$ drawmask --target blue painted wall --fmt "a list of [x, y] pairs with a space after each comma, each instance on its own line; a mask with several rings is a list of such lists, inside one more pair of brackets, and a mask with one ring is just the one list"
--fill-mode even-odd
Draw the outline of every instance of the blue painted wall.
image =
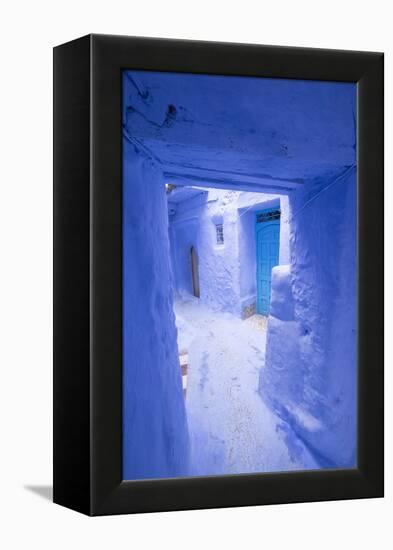
[[356, 421], [357, 409], [356, 396], [357, 378], [356, 355], [357, 338], [356, 309], [356, 170], [348, 169], [340, 177], [330, 180], [320, 180], [300, 193], [290, 195], [290, 230], [291, 264], [273, 269], [271, 313], [269, 319], [266, 352], [266, 369], [260, 374], [260, 386], [262, 394], [280, 415], [320, 458], [321, 466], [338, 467], [354, 467], [356, 463]]
[[188, 474], [188, 434], [177, 348], [177, 334], [173, 309], [173, 295], [169, 253], [168, 222], [165, 191], [161, 173], [155, 164], [126, 140], [123, 140], [123, 169], [124, 175], [123, 198], [123, 450], [123, 479], [174, 477]]

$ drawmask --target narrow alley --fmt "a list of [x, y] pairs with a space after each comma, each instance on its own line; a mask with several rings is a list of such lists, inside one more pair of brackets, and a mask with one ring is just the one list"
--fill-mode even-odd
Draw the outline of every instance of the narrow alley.
[[229, 313], [214, 311], [191, 297], [186, 301], [177, 301], [175, 306], [179, 353], [188, 352], [188, 369], [186, 407], [191, 443], [191, 475], [209, 475], [316, 469], [320, 467], [303, 444], [295, 435], [287, 424], [279, 419], [264, 402], [258, 392], [259, 373], [264, 369], [264, 354], [266, 338], [266, 318], [257, 314], [243, 321]]

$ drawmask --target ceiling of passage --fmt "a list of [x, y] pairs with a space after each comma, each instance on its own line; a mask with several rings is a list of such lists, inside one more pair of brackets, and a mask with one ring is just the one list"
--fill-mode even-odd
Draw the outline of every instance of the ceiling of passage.
[[311, 81], [136, 71], [125, 71], [123, 81], [123, 128], [125, 136], [161, 164], [167, 181], [177, 184], [201, 185], [271, 192], [288, 192], [318, 178], [335, 177], [356, 163], [356, 85], [349, 83]]

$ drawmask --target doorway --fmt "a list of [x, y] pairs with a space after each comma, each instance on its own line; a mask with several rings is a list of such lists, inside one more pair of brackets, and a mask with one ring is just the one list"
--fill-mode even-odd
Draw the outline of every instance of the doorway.
[[199, 276], [198, 257], [197, 253], [193, 245], [190, 250], [191, 260], [192, 277], [192, 281], [193, 295], [198, 298], [200, 298], [200, 289]]
[[280, 225], [280, 209], [268, 209], [256, 212], [256, 253], [257, 275], [257, 313], [264, 315], [269, 315], [271, 288], [271, 276], [272, 268], [279, 264], [279, 247]]

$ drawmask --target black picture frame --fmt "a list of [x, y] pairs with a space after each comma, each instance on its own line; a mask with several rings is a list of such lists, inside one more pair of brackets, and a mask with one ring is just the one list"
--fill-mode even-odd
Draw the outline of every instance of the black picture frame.
[[[54, 48], [54, 502], [89, 515], [97, 515], [378, 497], [383, 496], [384, 477], [383, 308], [383, 53], [377, 53], [174, 40], [102, 35], [90, 35]], [[356, 82], [358, 92], [358, 469], [328, 470], [131, 481], [122, 481], [122, 209], [121, 72], [128, 69]]]

